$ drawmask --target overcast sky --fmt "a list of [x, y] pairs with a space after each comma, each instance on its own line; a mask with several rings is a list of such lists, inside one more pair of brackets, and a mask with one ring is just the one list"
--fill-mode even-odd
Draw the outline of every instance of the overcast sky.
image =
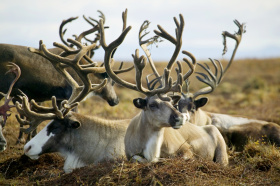
[[[223, 47], [221, 33], [226, 30], [232, 33], [238, 30], [233, 21], [235, 19], [246, 23], [246, 30], [236, 56], [238, 58], [257, 58], [280, 57], [280, 0], [200, 0], [143, 0], [139, 1], [127, 0], [49, 0], [45, 1], [33, 0], [0, 0], [0, 43], [4, 43], [37, 47], [41, 38], [48, 48], [53, 47], [52, 42], [61, 42], [58, 33], [58, 29], [63, 19], [66, 19], [70, 17], [79, 16], [79, 18], [66, 26], [67, 30], [66, 37], [72, 37], [73, 34], [78, 34], [90, 28], [90, 25], [83, 20], [82, 16], [92, 17], [98, 19], [99, 14], [96, 10], [101, 10], [106, 16], [106, 25], [110, 27], [105, 33], [107, 44], [117, 38], [121, 32], [122, 28], [122, 21], [121, 14], [127, 7], [128, 11], [128, 17], [127, 24], [133, 26], [131, 30], [115, 56], [116, 60], [131, 60], [131, 54], [139, 47], [138, 42], [138, 32], [141, 25], [145, 20], [149, 20], [151, 23], [149, 30], [155, 30], [157, 23], [167, 30], [170, 34], [175, 35], [174, 31], [175, 27], [173, 17], [179, 18], [180, 12], [183, 16], [185, 21], [185, 29], [183, 35], [183, 45], [182, 49], [193, 53], [198, 60], [210, 58], [221, 59]], [[157, 47], [153, 45], [150, 49], [154, 60], [169, 60], [175, 47], [170, 42], [164, 41]], [[97, 61], [103, 59], [103, 49], [98, 49], [95, 59]], [[234, 42], [232, 42], [229, 49], [233, 48]], [[180, 54], [179, 58], [184, 57]], [[153, 35], [152, 31], [149, 36]], [[229, 54], [233, 50], [229, 50]]]

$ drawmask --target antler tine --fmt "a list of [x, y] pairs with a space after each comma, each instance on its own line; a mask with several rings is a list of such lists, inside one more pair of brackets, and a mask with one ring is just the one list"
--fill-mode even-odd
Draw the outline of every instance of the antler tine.
[[183, 52], [182, 50], [182, 53], [188, 56], [192, 61], [191, 63], [187, 58], [183, 58], [183, 61], [186, 62], [190, 69], [183, 77], [184, 82], [186, 80], [194, 73], [197, 62], [196, 63], [196, 58], [189, 52], [184, 50]]
[[130, 70], [134, 69], [134, 66], [133, 65], [130, 67], [123, 69], [122, 70], [123, 62], [121, 62], [121, 64], [118, 70], [114, 70], [114, 73], [117, 74], [118, 74], [130, 71]]
[[[94, 26], [99, 25], [99, 21], [91, 17], [90, 16], [88, 20], [84, 15], [84, 19], [90, 24], [94, 27]], [[96, 11], [100, 13], [99, 18], [102, 19], [103, 19], [103, 23], [105, 24], [106, 20], [106, 18], [103, 12], [99, 10]], [[90, 20], [94, 21], [96, 24], [96, 25], [90, 21]], [[106, 26], [105, 28], [107, 28]]]
[[180, 92], [178, 93], [182, 92], [183, 77], [182, 72], [182, 66], [180, 62], [178, 60], [177, 62], [178, 68], [175, 68], [175, 70], [177, 74], [177, 81], [174, 83], [173, 84], [172, 89], [171, 87], [170, 91], [175, 92]]
[[171, 90], [175, 92], [182, 92], [182, 87], [183, 81], [187, 82], [188, 78], [194, 73], [196, 65], [196, 60], [194, 56], [189, 52], [184, 50], [184, 51], [181, 52], [191, 58], [192, 62], [190, 62], [187, 58], [183, 58], [183, 61], [186, 62], [190, 69], [188, 71], [183, 77], [182, 72], [182, 67], [180, 62], [178, 61], [177, 60], [178, 68], [175, 69], [177, 73], [177, 80], [174, 84], [173, 82], [173, 86]]
[[[98, 20], [94, 19], [90, 17], [88, 18], [90, 19], [86, 18], [83, 14], [83, 19], [84, 17], [85, 21], [89, 23], [93, 28], [80, 34], [80, 35], [77, 40], [78, 40], [80, 43], [82, 38], [83, 38], [92, 43], [98, 43], [96, 42], [100, 40], [99, 34], [96, 34], [96, 38], [94, 40], [90, 40], [85, 37], [87, 35], [96, 31], [98, 31], [99, 33], [100, 28], [99, 30], [99, 25]], [[105, 22], [105, 16], [102, 11], [98, 10], [96, 11], [100, 13], [99, 18], [103, 19], [104, 24]], [[94, 21], [97, 24], [95, 24], [92, 22], [90, 20]], [[110, 27], [106, 27], [104, 28], [108, 28]]]
[[[123, 30], [122, 28], [123, 32], [126, 28], [127, 26], [127, 9], [123, 12], [122, 13], [123, 26]], [[103, 20], [103, 23], [105, 23], [105, 20]]]
[[[99, 30], [99, 29], [96, 25], [95, 27], [83, 32], [78, 36], [76, 37], [78, 38], [75, 38], [76, 41], [81, 42], [82, 39], [86, 37], [84, 36], [90, 35], [88, 34], [94, 33], [94, 32]], [[94, 43], [93, 41], [95, 40], [89, 42]]]
[[[195, 72], [200, 75], [201, 76], [195, 76], [198, 80], [208, 85], [210, 87], [206, 87], [200, 90], [194, 94], [193, 98], [195, 98], [200, 95], [204, 94], [208, 94], [214, 91], [214, 90], [219, 84], [223, 75], [223, 68], [220, 62], [221, 61], [216, 60], [212, 60], [210, 57], [209, 59], [213, 65], [215, 69], [215, 71], [214, 75], [210, 68], [206, 63], [203, 65], [199, 63], [197, 64], [201, 67], [206, 71], [208, 75], [205, 74], [200, 72]], [[218, 63], [220, 70], [220, 75], [218, 78], [218, 68], [216, 63]]]
[[[149, 77], [155, 74], [152, 74], [154, 73], [147, 75], [146, 78], [147, 86], [149, 90], [150, 90], [154, 89], [155, 85], [159, 82], [161, 83], [162, 79], [161, 78], [163, 77], [159, 76], [161, 77], [157, 77], [153, 79], [150, 81], [149, 82]], [[159, 85], [162, 86], [162, 85], [163, 84]]]
[[[197, 64], [202, 67], [209, 75], [211, 79], [215, 80], [217, 83], [217, 69], [216, 65], [210, 57], [210, 62], [211, 60], [212, 64], [214, 64], [215, 68], [215, 74], [213, 74], [210, 68], [207, 64], [201, 65], [203, 64], [199, 63]], [[198, 72], [196, 73], [201, 74], [203, 73], [198, 73]], [[219, 60], [214, 60], [217, 61]]]
[[136, 86], [137, 90], [145, 94], [146, 96], [149, 91], [149, 90], [146, 89], [142, 87], [142, 74], [143, 70], [145, 67], [147, 63], [147, 57], [146, 59], [143, 55], [139, 57], [139, 51], [140, 50], [136, 49], [135, 53], [136, 54], [131, 56], [134, 58], [134, 64], [136, 71]]
[[67, 23], [72, 22], [72, 21], [77, 19], [79, 17], [72, 17], [66, 20], [63, 20], [59, 28], [59, 35], [62, 42], [69, 47], [72, 47], [65, 41], [64, 36], [67, 30], [68, 29], [64, 29], [63, 31], [63, 28]]
[[181, 49], [182, 43], [182, 36], [185, 23], [184, 24], [184, 19], [182, 15], [183, 14], [179, 14], [180, 20], [180, 24], [178, 21], [176, 17], [174, 17], [174, 21], [176, 25], [177, 28], [175, 30], [176, 35], [176, 39], [165, 31], [160, 25], [158, 25], [158, 29], [161, 31], [154, 30], [154, 31], [157, 35], [162, 37], [168, 40], [175, 45], [176, 45], [176, 47], [172, 56], [167, 66], [167, 69], [171, 70], [173, 66], [176, 61], [176, 59]]

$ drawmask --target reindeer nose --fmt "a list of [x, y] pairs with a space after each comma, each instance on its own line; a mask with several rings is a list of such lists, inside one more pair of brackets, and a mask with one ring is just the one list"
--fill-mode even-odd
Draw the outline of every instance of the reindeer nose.
[[180, 117], [176, 116], [177, 115], [172, 115], [171, 118], [175, 123], [180, 121]]
[[118, 104], [119, 103], [119, 99], [118, 98], [116, 99], [112, 99], [107, 101], [110, 106], [114, 106]]
[[181, 118], [180, 117], [176, 117], [175, 120], [175, 122], [180, 122]]

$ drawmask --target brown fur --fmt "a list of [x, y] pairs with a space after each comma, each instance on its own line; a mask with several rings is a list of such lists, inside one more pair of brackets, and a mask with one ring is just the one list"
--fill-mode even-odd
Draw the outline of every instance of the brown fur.
[[233, 126], [227, 129], [220, 130], [225, 140], [229, 147], [234, 146], [236, 151], [241, 151], [243, 150], [245, 145], [247, 144], [249, 139], [256, 141], [259, 143], [267, 144], [270, 143], [274, 144], [279, 147], [280, 145], [280, 128], [278, 124], [272, 123], [263, 124], [259, 123], [250, 123], [246, 124]]

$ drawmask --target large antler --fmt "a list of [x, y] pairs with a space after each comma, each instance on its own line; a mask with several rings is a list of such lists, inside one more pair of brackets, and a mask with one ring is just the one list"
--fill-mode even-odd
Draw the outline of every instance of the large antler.
[[[155, 78], [149, 82], [149, 74], [146, 78], [147, 83], [149, 90], [154, 89], [155, 85], [159, 82], [161, 87], [163, 83], [162, 79], [157, 70], [151, 57], [151, 55], [147, 47], [153, 43], [160, 42], [162, 41], [158, 38], [162, 37], [166, 39], [175, 45], [175, 49], [171, 59], [170, 60], [167, 66], [167, 70], [171, 70], [173, 65], [174, 64], [179, 53], [182, 45], [182, 37], [184, 26], [184, 20], [182, 15], [180, 13], [180, 24], [178, 21], [174, 16], [174, 21], [176, 25], [175, 34], [176, 32], [176, 39], [165, 31], [159, 24], [158, 27], [160, 31], [155, 30], [156, 35], [151, 38], [144, 40], [143, 39], [149, 32], [146, 31], [150, 23], [149, 21], [144, 21], [144, 22], [140, 28], [139, 35], [139, 44], [145, 53], [148, 60], [155, 76]], [[186, 55], [190, 58], [191, 58], [192, 62], [190, 62], [187, 58], [183, 58], [183, 61], [187, 63], [190, 68], [190, 70], [183, 76], [183, 80], [181, 79], [179, 74], [182, 74], [182, 68], [179, 62], [177, 62], [178, 66], [179, 67], [175, 69], [177, 73], [177, 80], [173, 85], [170, 91], [176, 91], [181, 92], [181, 90], [179, 90], [180, 89], [184, 79], [185, 81], [194, 71], [194, 70], [196, 63], [196, 59], [190, 52], [186, 51], [181, 52]], [[145, 32], [144, 34], [142, 33]]]
[[[193, 96], [194, 99], [200, 95], [207, 94], [213, 92], [215, 88], [219, 85], [228, 69], [231, 65], [233, 61], [238, 47], [240, 43], [242, 38], [242, 34], [246, 32], [245, 29], [245, 25], [244, 23], [240, 24], [237, 20], [234, 20], [234, 23], [238, 26], [239, 30], [234, 34], [228, 33], [230, 32], [225, 31], [222, 33], [224, 41], [223, 44], [224, 46], [223, 55], [227, 52], [226, 39], [226, 37], [230, 37], [236, 41], [236, 44], [229, 62], [228, 63], [225, 69], [223, 69], [221, 62], [217, 60], [212, 60], [210, 57], [210, 60], [213, 65], [215, 69], [215, 73], [211, 72], [210, 68], [206, 63], [203, 65], [199, 63], [197, 64], [200, 66], [207, 72], [207, 74], [199, 72], [196, 72], [201, 76], [197, 76], [197, 79], [202, 82], [208, 85], [208, 87], [203, 88], [196, 92]], [[218, 75], [218, 65], [220, 70], [220, 75]]]
[[[149, 34], [149, 32], [147, 32], [147, 28], [149, 27], [150, 22], [147, 20], [145, 20], [141, 26], [139, 32], [139, 44], [144, 52], [145, 52], [145, 54], [148, 59], [150, 65], [153, 71], [153, 74], [157, 77], [155, 78], [159, 78], [160, 76], [157, 70], [151, 57], [151, 54], [149, 50], [148, 51], [148, 46], [152, 44], [157, 43], [162, 41], [158, 35], [156, 35], [148, 39], [144, 40], [143, 39], [145, 36]], [[144, 31], [144, 35], [143, 33]]]
[[[54, 96], [52, 99], [52, 107], [43, 107], [36, 104], [34, 100], [31, 100], [30, 105], [28, 102], [28, 98], [25, 96], [23, 96], [23, 104], [16, 103], [16, 107], [19, 113], [26, 116], [26, 121], [17, 116], [18, 121], [23, 125], [30, 125], [30, 127], [26, 129], [21, 129], [23, 132], [28, 133], [34, 130], [41, 122], [45, 120], [58, 118], [61, 119], [72, 109], [77, 106], [79, 102], [85, 98], [89, 92], [103, 88], [107, 82], [106, 78], [102, 83], [98, 85], [92, 84], [90, 80], [88, 75], [91, 73], [97, 73], [101, 71], [104, 71], [104, 67], [96, 67], [92, 64], [86, 65], [82, 65], [78, 62], [86, 55], [88, 51], [94, 48], [97, 44], [93, 44], [89, 46], [85, 46], [77, 41], [70, 39], [66, 40], [77, 47], [77, 50], [73, 50], [73, 49], [61, 44], [55, 43], [54, 42], [54, 46], [64, 49], [67, 54], [68, 49], [71, 54], [75, 54], [73, 58], [63, 57], [52, 53], [48, 51], [45, 45], [40, 41], [39, 49], [29, 48], [30, 51], [41, 55], [49, 60], [57, 71], [64, 76], [64, 77], [71, 86], [72, 88], [72, 93], [69, 99], [62, 101], [60, 110], [56, 103], [56, 99]], [[83, 84], [81, 87], [76, 80], [71, 76], [67, 70], [67, 68], [71, 68], [76, 72]]]
[[142, 81], [141, 83], [142, 76], [142, 72], [145, 67], [147, 63], [147, 59], [143, 55], [139, 57], [139, 52], [138, 48], [135, 52], [135, 55], [132, 55], [134, 59], [134, 66], [136, 70], [136, 84], [133, 84], [124, 80], [120, 78], [112, 71], [111, 64], [115, 60], [112, 58], [112, 54], [117, 47], [122, 43], [126, 35], [129, 31], [131, 28], [130, 26], [126, 28], [126, 25], [124, 25], [122, 34], [114, 41], [108, 45], [105, 42], [105, 37], [103, 23], [102, 18], [100, 21], [101, 45], [105, 51], [104, 61], [106, 70], [109, 76], [117, 83], [125, 87], [133, 90], [138, 91], [146, 95], [147, 96], [152, 96], [156, 94], [161, 98], [167, 100], [171, 100], [168, 98], [162, 98], [161, 94], [166, 93], [172, 88], [172, 79], [170, 76], [170, 69], [165, 68], [163, 78], [164, 84], [165, 85], [160, 88], [159, 88], [152, 90], [147, 89], [142, 86]]
[[21, 74], [21, 71], [19, 67], [15, 63], [9, 62], [9, 64], [7, 66], [11, 67], [9, 71], [6, 72], [6, 74], [9, 73], [14, 73], [16, 76], [12, 83], [11, 84], [7, 93], [5, 94], [1, 92], [0, 93], [0, 94], [4, 96], [5, 100], [4, 105], [0, 106], [0, 116], [3, 116], [3, 121], [2, 126], [4, 127], [6, 123], [8, 116], [12, 115], [7, 113], [11, 108], [15, 106], [13, 105], [9, 105], [9, 102], [13, 99], [10, 96], [12, 89], [14, 85], [19, 78]]

